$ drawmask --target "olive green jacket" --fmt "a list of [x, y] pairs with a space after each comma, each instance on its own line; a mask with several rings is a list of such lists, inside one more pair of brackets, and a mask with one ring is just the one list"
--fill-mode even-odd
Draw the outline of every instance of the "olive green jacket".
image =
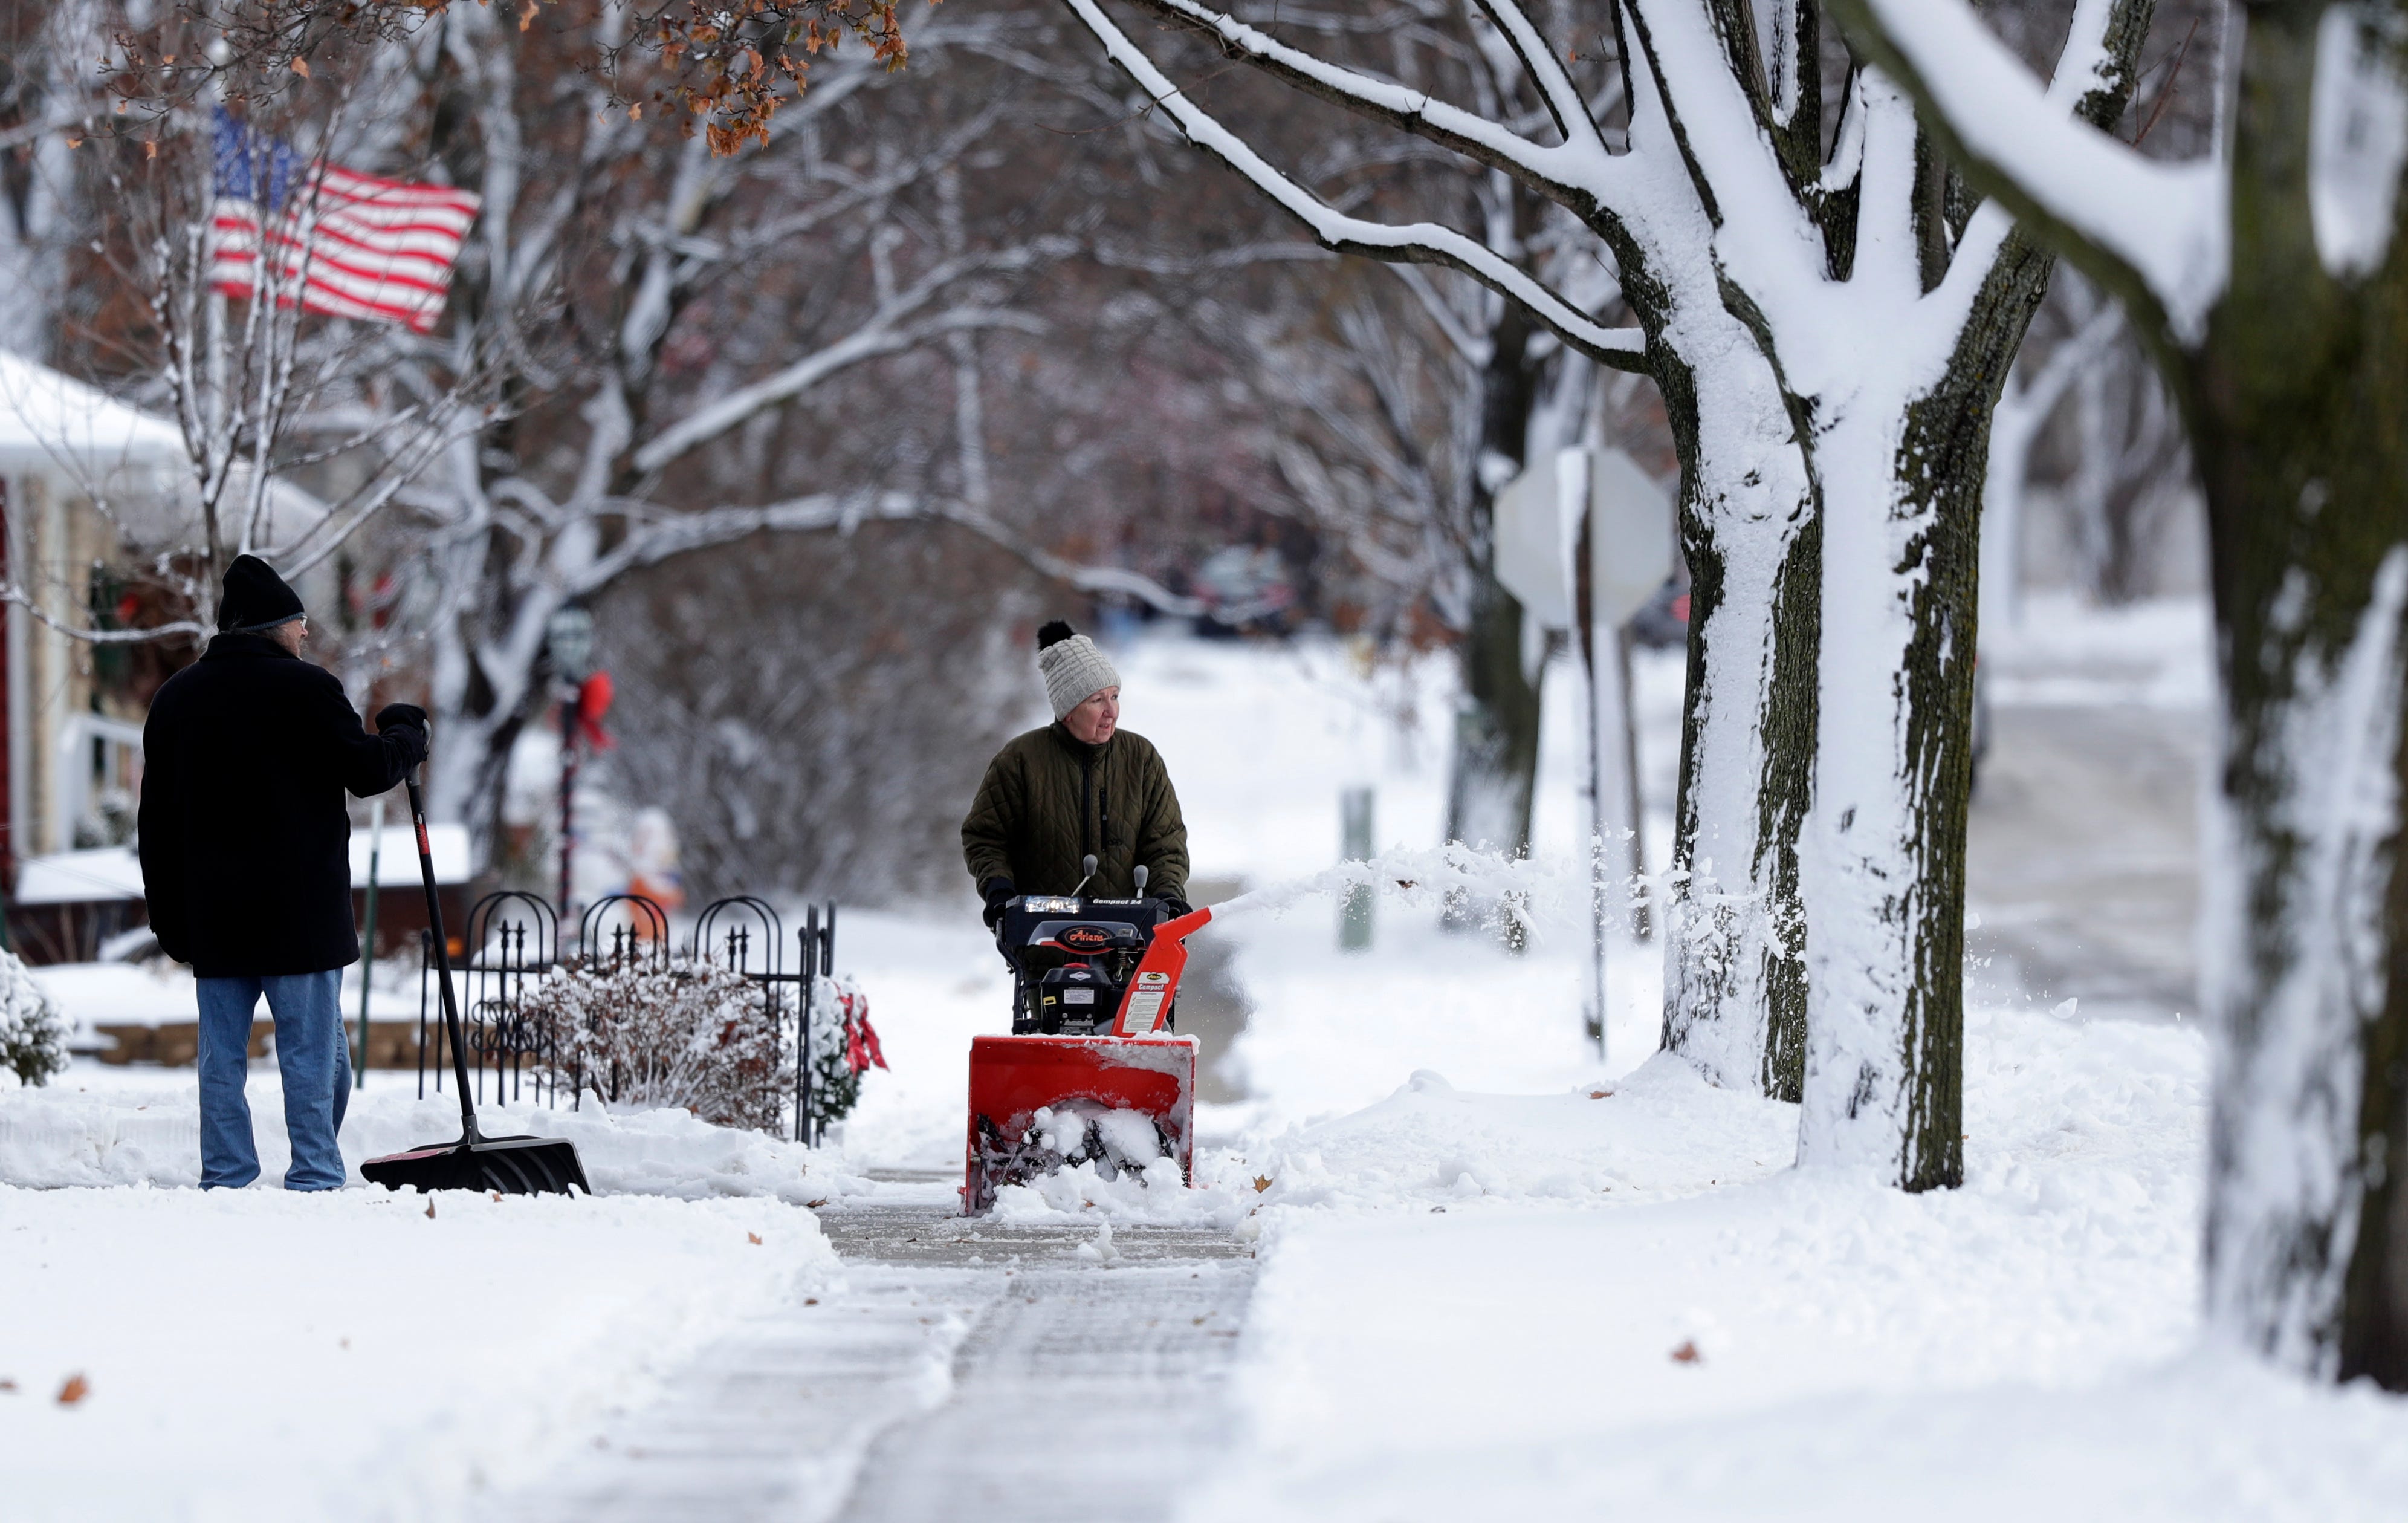
[[966, 864], [976, 885], [996, 877], [1009, 878], [1021, 894], [1069, 895], [1078, 888], [1082, 855], [1096, 855], [1099, 868], [1085, 892], [1101, 898], [1134, 895], [1133, 868], [1141, 863], [1149, 869], [1148, 896], [1184, 898], [1189, 871], [1186, 834], [1179, 802], [1159, 753], [1142, 737], [1123, 729], [1099, 747], [1078, 741], [1057, 723], [1012, 739], [991, 762], [962, 827]]

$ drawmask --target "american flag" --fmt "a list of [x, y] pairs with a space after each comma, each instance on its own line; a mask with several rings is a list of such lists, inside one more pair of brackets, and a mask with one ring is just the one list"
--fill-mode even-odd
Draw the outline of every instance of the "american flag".
[[247, 298], [255, 295], [263, 234], [273, 264], [268, 283], [281, 305], [336, 316], [401, 323], [421, 333], [431, 331], [444, 308], [452, 263], [476, 215], [480, 197], [466, 192], [364, 175], [334, 165], [307, 165], [285, 141], [252, 132], [222, 108], [216, 114], [211, 286], [223, 295]]

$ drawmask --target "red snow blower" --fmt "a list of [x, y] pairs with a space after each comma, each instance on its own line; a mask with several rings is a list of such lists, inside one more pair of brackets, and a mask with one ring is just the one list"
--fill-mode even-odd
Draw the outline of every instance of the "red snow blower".
[[1159, 900], [1026, 896], [1007, 900], [997, 941], [1015, 973], [1013, 1034], [975, 1038], [971, 1046], [964, 1213], [975, 1216], [992, 1209], [997, 1189], [1087, 1161], [1109, 1179], [1164, 1157], [1176, 1159], [1183, 1181], [1192, 1174], [1192, 1118], [1197, 1042], [1172, 1033], [1173, 1004], [1187, 958], [1185, 938], [1211, 921], [1210, 908], [1169, 918]]

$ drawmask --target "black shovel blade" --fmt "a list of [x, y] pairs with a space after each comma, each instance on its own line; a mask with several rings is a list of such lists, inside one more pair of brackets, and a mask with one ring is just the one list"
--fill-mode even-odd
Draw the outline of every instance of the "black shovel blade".
[[432, 1145], [365, 1161], [360, 1170], [365, 1180], [396, 1189], [412, 1185], [423, 1192], [455, 1189], [520, 1194], [592, 1192], [573, 1144], [562, 1140], [520, 1136]]

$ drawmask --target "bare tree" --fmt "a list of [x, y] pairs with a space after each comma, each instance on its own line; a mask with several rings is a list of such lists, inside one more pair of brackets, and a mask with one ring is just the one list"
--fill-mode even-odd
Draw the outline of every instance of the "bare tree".
[[[910, 214], [913, 201], [940, 199], [942, 176], [994, 123], [978, 112], [933, 140], [831, 149], [813, 129], [888, 73], [878, 57], [828, 62], [772, 151], [720, 155], [707, 139], [659, 130], [612, 93], [628, 82], [580, 66], [582, 41], [466, 8], [394, 34], [339, 74], [322, 61], [309, 95], [287, 90], [274, 98], [289, 138], [315, 135], [316, 153], [393, 164], [481, 194], [480, 223], [458, 265], [449, 325], [427, 337], [319, 321], [264, 298], [229, 306], [208, 293], [207, 174], [159, 172], [122, 187], [147, 218], [154, 314], [171, 396], [193, 441], [201, 508], [198, 539], [156, 552], [161, 575], [179, 575], [205, 627], [210, 569], [238, 549], [263, 549], [296, 569], [357, 540], [366, 573], [397, 575], [410, 589], [400, 627], [423, 631], [441, 744], [430, 768], [430, 804], [440, 815], [489, 824], [512, 737], [549, 699], [544, 633], [552, 614], [637, 568], [763, 532], [827, 532], [876, 518], [944, 521], [1079, 587], [1168, 598], [1149, 578], [1055, 557], [955, 493], [824, 479], [774, 501], [721, 498], [743, 475], [715, 461], [752, 426], [858, 367], [976, 330], [1039, 326], [1010, 299], [1013, 284], [1077, 250], [1075, 238], [1041, 231], [948, 249]], [[358, 484], [297, 539], [265, 542], [257, 535], [273, 474], [315, 466]], [[924, 28], [924, 58], [994, 36], [992, 22]], [[186, 136], [141, 163], [207, 161]], [[250, 496], [220, 510], [238, 478]]]

